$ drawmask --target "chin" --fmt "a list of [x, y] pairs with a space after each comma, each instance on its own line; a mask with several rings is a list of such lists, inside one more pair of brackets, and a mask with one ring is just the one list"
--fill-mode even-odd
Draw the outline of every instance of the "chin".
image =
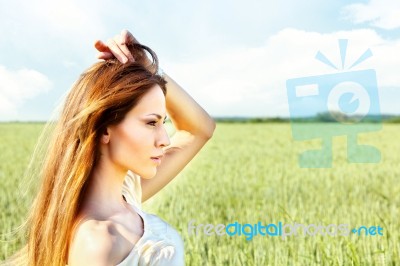
[[157, 171], [151, 171], [153, 172], [148, 171], [150, 172], [142, 173], [141, 175], [139, 174], [140, 177], [144, 179], [151, 179], [156, 175]]

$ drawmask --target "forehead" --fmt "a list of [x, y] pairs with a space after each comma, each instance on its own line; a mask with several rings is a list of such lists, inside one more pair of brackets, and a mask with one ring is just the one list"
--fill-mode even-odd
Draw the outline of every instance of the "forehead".
[[150, 89], [149, 90], [149, 91], [144, 94], [137, 104], [129, 113], [131, 113], [135, 115], [146, 115], [151, 113], [155, 113], [159, 114], [163, 116], [165, 115], [166, 109], [165, 97], [161, 88], [157, 85], [156, 85]]

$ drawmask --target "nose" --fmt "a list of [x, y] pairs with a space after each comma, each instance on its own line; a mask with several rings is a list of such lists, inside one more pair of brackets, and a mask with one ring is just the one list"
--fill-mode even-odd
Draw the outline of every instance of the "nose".
[[170, 145], [170, 140], [166, 129], [165, 126], [163, 126], [158, 135], [157, 144], [158, 147], [165, 147]]

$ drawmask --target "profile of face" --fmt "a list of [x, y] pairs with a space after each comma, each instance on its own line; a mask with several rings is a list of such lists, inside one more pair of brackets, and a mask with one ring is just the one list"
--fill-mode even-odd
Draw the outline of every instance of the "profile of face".
[[120, 123], [107, 127], [107, 131], [102, 137], [102, 156], [118, 169], [125, 172], [129, 170], [146, 179], [152, 178], [157, 173], [157, 166], [161, 163], [163, 152], [163, 148], [170, 144], [169, 138], [166, 130], [164, 126], [164, 120], [166, 116], [166, 103], [164, 95], [159, 85], [156, 85], [147, 92], [142, 97], [138, 103], [126, 115]]

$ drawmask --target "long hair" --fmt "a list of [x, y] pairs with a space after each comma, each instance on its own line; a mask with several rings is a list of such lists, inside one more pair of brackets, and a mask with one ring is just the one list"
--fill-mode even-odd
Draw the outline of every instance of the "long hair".
[[[31, 266], [55, 265], [66, 266], [68, 254], [68, 247], [89, 179], [99, 157], [99, 144], [101, 136], [105, 131], [107, 126], [117, 124], [122, 121], [125, 116], [140, 100], [147, 91], [158, 84], [166, 95], [165, 81], [162, 77], [156, 74], [158, 69], [158, 61], [154, 52], [144, 45], [134, 44], [129, 47], [135, 58], [135, 62], [123, 64], [115, 59], [96, 63], [83, 73], [74, 84], [67, 97], [48, 146], [40, 172], [41, 180], [37, 194], [27, 219], [27, 243], [21, 254], [25, 252], [23, 264]], [[149, 67], [145, 63], [146, 50], [152, 59], [152, 63]]]

